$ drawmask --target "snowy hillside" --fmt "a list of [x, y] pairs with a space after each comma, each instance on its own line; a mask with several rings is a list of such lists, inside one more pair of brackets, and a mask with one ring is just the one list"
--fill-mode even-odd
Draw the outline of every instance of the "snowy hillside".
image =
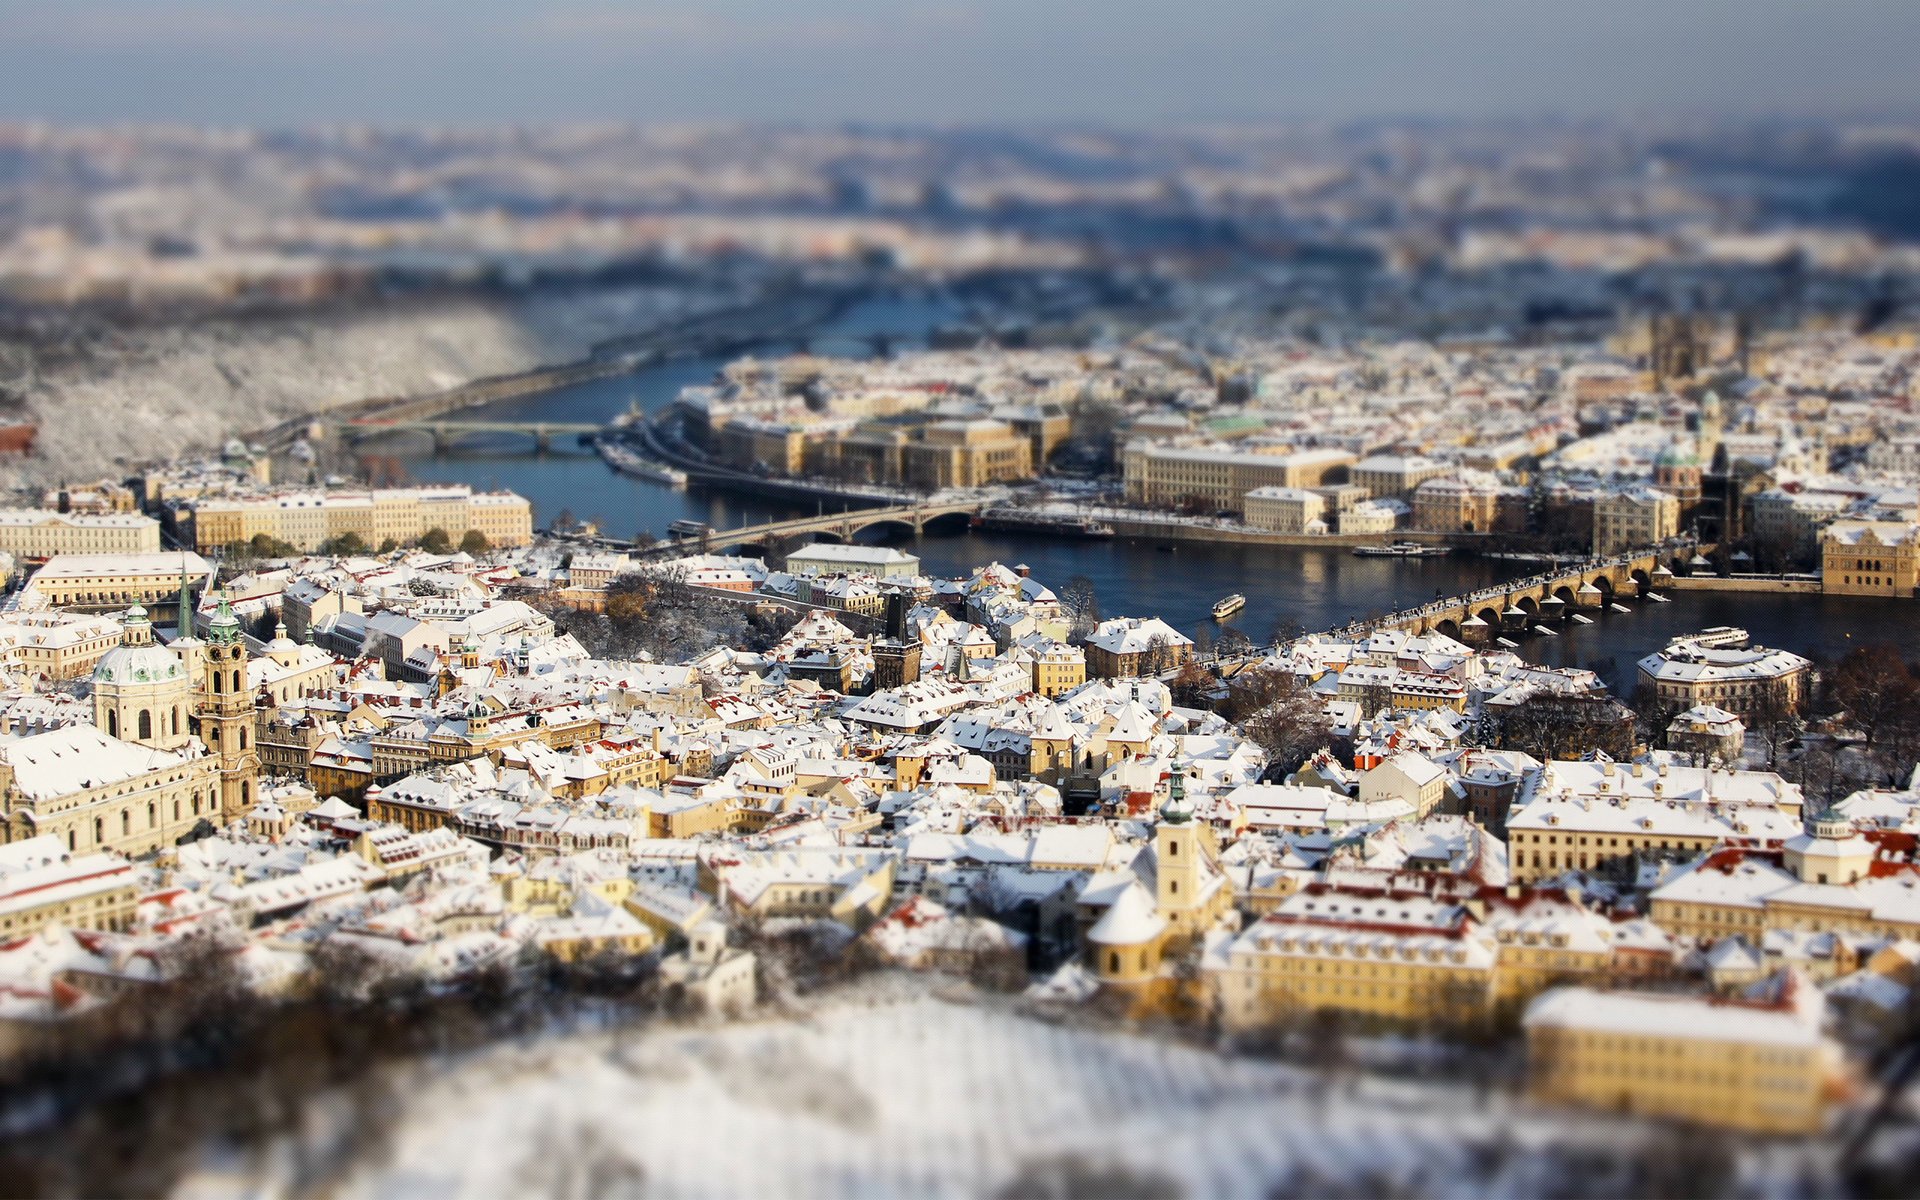
[[88, 342], [81, 353], [37, 354], [18, 345], [6, 347], [8, 368], [0, 384], [22, 395], [42, 428], [33, 457], [0, 464], [0, 485], [75, 480], [120, 473], [129, 465], [195, 448], [212, 448], [236, 432], [263, 427], [292, 415], [366, 397], [416, 395], [481, 378], [579, 359], [599, 340], [645, 329], [716, 303], [716, 298], [674, 289], [627, 289], [534, 297], [512, 302], [455, 299], [353, 313], [203, 321], [188, 325], [139, 328]]

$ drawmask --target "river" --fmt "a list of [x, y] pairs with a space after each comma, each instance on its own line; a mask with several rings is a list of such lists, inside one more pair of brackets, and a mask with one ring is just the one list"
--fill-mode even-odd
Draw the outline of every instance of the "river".
[[[972, 531], [886, 540], [918, 555], [930, 575], [960, 575], [991, 561], [1028, 564], [1037, 578], [1057, 588], [1079, 575], [1090, 579], [1106, 615], [1160, 615], [1191, 635], [1217, 636], [1221, 628], [1207, 615], [1213, 602], [1232, 591], [1246, 594], [1249, 604], [1227, 624], [1263, 642], [1281, 622], [1315, 630], [1528, 573], [1532, 567], [1461, 556], [1406, 560], [1356, 557], [1347, 550], [1160, 543], [1122, 539], [1103, 542]], [[1591, 627], [1566, 622], [1559, 636], [1529, 635], [1520, 642], [1523, 656], [1544, 663], [1594, 668], [1615, 687], [1631, 690], [1633, 662], [1675, 635], [1718, 624], [1743, 625], [1760, 642], [1828, 660], [1856, 645], [1891, 642], [1920, 657], [1920, 611], [1913, 603], [1777, 594], [1672, 592], [1669, 604], [1629, 601], [1633, 613], [1600, 613]], [[674, 519], [691, 518], [724, 528], [807, 512], [786, 504], [695, 487], [681, 491], [614, 473], [591, 450], [558, 444], [547, 456], [528, 456], [517, 442], [473, 442], [438, 456], [409, 439], [392, 450], [416, 480], [510, 488], [532, 500], [538, 525], [566, 510], [616, 536], [663, 532]], [[636, 401], [649, 412], [668, 404], [682, 387], [711, 379], [725, 359], [674, 359], [628, 376], [596, 380], [500, 402], [473, 413], [474, 418], [604, 422]], [[955, 305], [935, 297], [875, 299], [855, 306], [810, 339], [814, 352], [862, 358], [870, 352], [862, 337], [885, 333], [900, 347], [919, 346], [928, 330], [957, 317]]]

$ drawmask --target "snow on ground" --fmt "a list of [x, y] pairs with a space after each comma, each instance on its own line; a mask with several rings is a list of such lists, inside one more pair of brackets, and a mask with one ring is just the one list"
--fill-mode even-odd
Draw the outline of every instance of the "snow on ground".
[[86, 479], [193, 448], [217, 449], [227, 438], [292, 416], [362, 399], [427, 394], [481, 378], [583, 359], [598, 340], [645, 330], [720, 304], [718, 294], [670, 288], [633, 287], [533, 295], [502, 301], [456, 297], [412, 305], [371, 305], [365, 309], [134, 327], [89, 342], [83, 351], [43, 355], [15, 346], [26, 358], [0, 381], [23, 392], [40, 429], [34, 456], [0, 463], [0, 484]]
[[427, 1196], [644, 1192], [651, 1196], [982, 1196], [1000, 1191], [1024, 1165], [1070, 1157], [1167, 1181], [1187, 1196], [1264, 1197], [1283, 1181], [1309, 1178], [1407, 1194], [1459, 1197], [1538, 1194], [1554, 1170], [1537, 1151], [1588, 1139], [1592, 1127], [1496, 1100], [1491, 1108], [1467, 1089], [1376, 1081], [1336, 1086], [1283, 1064], [1237, 1059], [1157, 1039], [1057, 1025], [997, 1008], [897, 993], [876, 1001], [838, 1003], [807, 1018], [632, 1035], [623, 1042], [594, 1038], [501, 1051], [459, 1068], [414, 1094], [387, 1163], [350, 1182], [341, 1195], [387, 1200]]

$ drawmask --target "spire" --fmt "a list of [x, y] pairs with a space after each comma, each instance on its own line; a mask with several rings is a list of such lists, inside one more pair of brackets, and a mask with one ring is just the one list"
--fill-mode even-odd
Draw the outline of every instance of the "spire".
[[191, 594], [191, 585], [188, 569], [183, 555], [179, 593], [177, 604], [177, 625], [176, 638], [194, 637], [194, 627], [192, 617], [193, 610]]

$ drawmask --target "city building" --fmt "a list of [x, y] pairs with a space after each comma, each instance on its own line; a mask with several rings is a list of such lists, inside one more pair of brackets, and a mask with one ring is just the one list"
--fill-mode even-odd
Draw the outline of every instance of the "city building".
[[48, 834], [0, 844], [0, 942], [14, 942], [55, 924], [71, 930], [125, 930], [133, 924], [140, 887], [132, 864], [122, 857], [107, 853], [74, 854], [60, 837]]
[[1328, 509], [1325, 497], [1316, 491], [1300, 488], [1275, 486], [1255, 489], [1244, 496], [1244, 517], [1247, 523], [1256, 527], [1286, 534], [1324, 534], [1328, 532], [1328, 522], [1323, 518]]
[[1713, 646], [1688, 638], [1676, 638], [1662, 649], [1638, 661], [1639, 684], [1653, 689], [1658, 698], [1675, 712], [1706, 703], [1746, 719], [1773, 711], [1794, 712], [1804, 703], [1811, 671], [1811, 661], [1791, 652], [1756, 646], [1742, 647]]
[[1175, 668], [1191, 659], [1194, 642], [1159, 618], [1117, 618], [1102, 623], [1088, 636], [1083, 647], [1088, 675], [1099, 680], [1154, 674]]
[[284, 542], [305, 553], [317, 550], [323, 542], [352, 534], [370, 549], [387, 543], [412, 544], [434, 529], [445, 533], [457, 545], [468, 531], [479, 531], [493, 547], [526, 546], [532, 539], [531, 504], [512, 492], [475, 492], [461, 484], [430, 487], [357, 491], [316, 491], [210, 497], [197, 501], [192, 508], [193, 541], [199, 550], [214, 550], [262, 535]]
[[1679, 534], [1681, 505], [1679, 498], [1656, 488], [1642, 487], [1605, 494], [1594, 500], [1592, 550], [1596, 557], [1655, 546]]
[[920, 561], [917, 556], [891, 547], [817, 542], [787, 554], [785, 568], [789, 573], [799, 575], [834, 575], [856, 573], [883, 579], [916, 577], [920, 574]]
[[1138, 440], [1125, 446], [1122, 456], [1125, 495], [1130, 502], [1158, 507], [1196, 507], [1209, 511], [1243, 512], [1246, 494], [1267, 487], [1310, 488], [1341, 480], [1356, 457], [1349, 453], [1330, 449], [1267, 452], [1176, 445]]
[[1822, 999], [1818, 991], [1788, 976], [1777, 983], [1777, 998], [1752, 1000], [1678, 994], [1563, 988], [1547, 992], [1534, 1001], [1524, 1017], [1530, 1088], [1542, 1100], [1765, 1134], [1810, 1135], [1823, 1130], [1828, 1095], [1839, 1065], [1838, 1049], [1821, 1034]]
[[1350, 482], [1365, 488], [1370, 498], [1409, 501], [1418, 487], [1428, 480], [1447, 475], [1456, 469], [1450, 464], [1417, 456], [1375, 455], [1359, 460], [1350, 470]]
[[192, 552], [162, 552], [141, 554], [65, 554], [54, 557], [32, 575], [24, 590], [23, 601], [38, 605], [100, 609], [154, 604], [177, 598], [184, 580], [203, 581], [212, 570], [207, 560]]
[[1828, 525], [1821, 533], [1822, 565], [1822, 590], [1828, 594], [1913, 598], [1920, 587], [1920, 524], [1909, 522], [1840, 520]]
[[127, 512], [96, 514], [25, 509], [0, 509], [0, 551], [22, 559], [44, 559], [63, 554], [146, 554], [161, 550], [159, 522], [143, 514]]

